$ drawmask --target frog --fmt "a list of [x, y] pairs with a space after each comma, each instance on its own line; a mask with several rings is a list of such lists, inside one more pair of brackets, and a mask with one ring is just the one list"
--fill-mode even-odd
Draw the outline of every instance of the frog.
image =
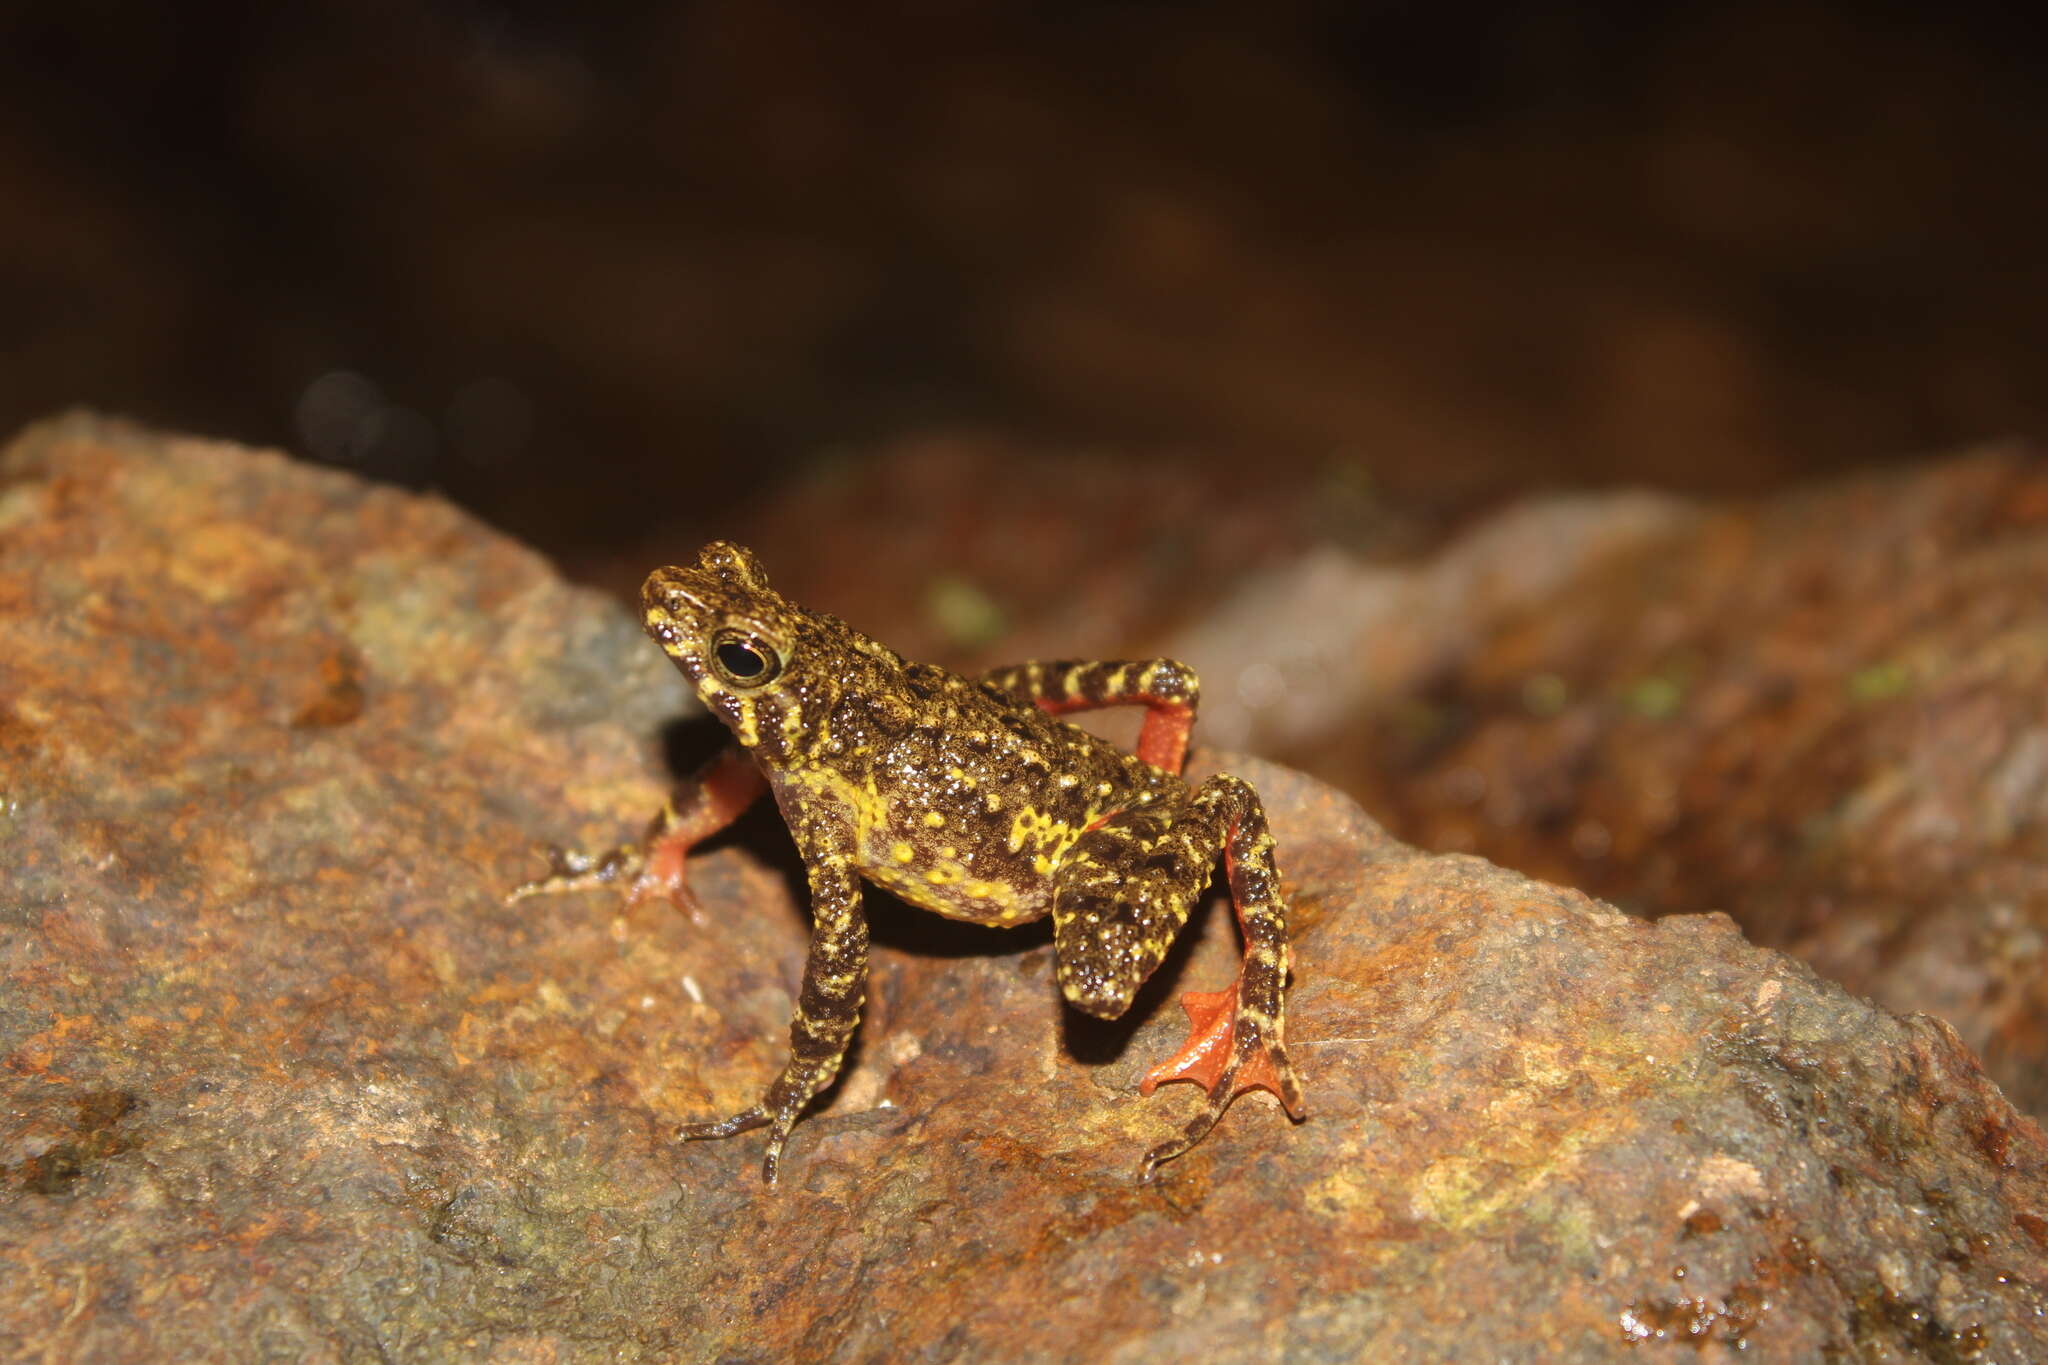
[[[1269, 823], [1257, 793], [1243, 778], [1221, 773], [1192, 786], [1183, 774], [1199, 697], [1197, 674], [1176, 660], [1021, 662], [971, 677], [906, 658], [829, 614], [799, 607], [774, 591], [757, 556], [731, 541], [705, 545], [694, 565], [655, 568], [640, 593], [643, 626], [730, 734], [730, 743], [685, 781], [638, 840], [597, 855], [556, 852], [548, 875], [514, 889], [510, 899], [620, 885], [634, 903], [655, 896], [691, 907], [686, 856], [770, 793], [806, 869], [813, 931], [790, 1026], [790, 1059], [756, 1104], [726, 1118], [680, 1126], [678, 1140], [721, 1139], [767, 1127], [762, 1177], [772, 1187], [799, 1116], [838, 1075], [864, 1007], [869, 944], [862, 883], [872, 883], [916, 908], [974, 924], [1012, 927], [1051, 917], [1057, 987], [1070, 1005], [1098, 1019], [1119, 1018], [1167, 954], [1222, 861], [1243, 944], [1237, 977], [1223, 990], [1183, 994], [1190, 1032], [1186, 1045], [1139, 1080], [1142, 1096], [1171, 1081], [1196, 1082], [1206, 1093], [1199, 1113], [1141, 1159], [1140, 1181], [1203, 1141], [1239, 1093], [1265, 1089], [1297, 1123], [1306, 1116], [1302, 1087], [1286, 1050], [1284, 1006], [1290, 967], [1287, 916]], [[1073, 712], [1126, 705], [1146, 708], [1134, 747], [1123, 748], [1061, 718]]]

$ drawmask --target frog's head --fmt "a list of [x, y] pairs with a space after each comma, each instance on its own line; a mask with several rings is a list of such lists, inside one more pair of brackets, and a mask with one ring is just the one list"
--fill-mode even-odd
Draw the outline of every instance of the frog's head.
[[719, 540], [704, 547], [694, 567], [662, 567], [650, 574], [642, 588], [643, 621], [646, 629], [698, 689], [708, 706], [717, 692], [754, 693], [773, 686], [794, 651], [798, 613], [770, 587], [758, 559], [746, 548]]
[[833, 660], [847, 656], [839, 635], [857, 638], [834, 618], [806, 612], [774, 592], [757, 558], [746, 548], [722, 540], [705, 546], [694, 566], [657, 568], [646, 580], [642, 590], [643, 626], [691, 682], [701, 700], [751, 749], [766, 737], [779, 744], [782, 718], [790, 707], [802, 707], [832, 690]]

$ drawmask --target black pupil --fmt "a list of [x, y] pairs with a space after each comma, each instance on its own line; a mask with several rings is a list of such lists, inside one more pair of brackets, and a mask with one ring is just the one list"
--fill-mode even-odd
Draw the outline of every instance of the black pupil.
[[750, 679], [758, 676], [767, 670], [768, 663], [761, 653], [746, 644], [735, 642], [727, 642], [717, 646], [717, 656], [724, 669], [735, 678]]

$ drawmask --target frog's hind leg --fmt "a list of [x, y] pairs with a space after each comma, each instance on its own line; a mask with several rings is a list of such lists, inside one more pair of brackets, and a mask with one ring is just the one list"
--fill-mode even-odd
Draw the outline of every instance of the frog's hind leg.
[[1031, 662], [998, 668], [984, 675], [985, 681], [1054, 715], [1126, 705], [1144, 705], [1147, 711], [1134, 749], [1138, 757], [1153, 766], [1178, 775], [1182, 771], [1199, 698], [1199, 682], [1192, 669], [1176, 660], [1162, 658], [1136, 661], [1072, 661]]
[[728, 747], [702, 766], [657, 813], [638, 843], [622, 845], [600, 855], [556, 849], [550, 854], [550, 875], [518, 886], [506, 897], [509, 905], [533, 896], [586, 890], [609, 885], [627, 885], [629, 906], [654, 896], [665, 896], [681, 909], [697, 913], [686, 875], [686, 858], [691, 848], [715, 835], [736, 820], [766, 788], [761, 772], [740, 748]]
[[1205, 887], [1218, 854], [1223, 854], [1246, 948], [1238, 980], [1222, 992], [1187, 994], [1182, 1001], [1194, 1027], [1189, 1041], [1174, 1058], [1145, 1076], [1143, 1094], [1170, 1080], [1194, 1080], [1210, 1092], [1204, 1109], [1179, 1138], [1148, 1153], [1143, 1173], [1197, 1144], [1237, 1094], [1248, 1088], [1268, 1088], [1297, 1119], [1303, 1115], [1301, 1090], [1284, 1048], [1283, 994], [1287, 967], [1286, 933], [1270, 838], [1257, 796], [1240, 778], [1212, 778], [1186, 803], [1126, 810], [1083, 834], [1061, 862], [1053, 909], [1058, 976], [1066, 998], [1088, 1013], [1107, 1018], [1122, 1015], [1142, 982], [1156, 969]]
[[1230, 891], [1246, 947], [1237, 979], [1222, 992], [1186, 992], [1181, 1002], [1192, 1024], [1189, 1040], [1176, 1055], [1147, 1074], [1139, 1088], [1147, 1095], [1160, 1084], [1182, 1079], [1202, 1084], [1208, 1092], [1208, 1102], [1179, 1138], [1156, 1148], [1146, 1156], [1142, 1173], [1147, 1177], [1158, 1164], [1185, 1153], [1203, 1138], [1237, 1094], [1254, 1087], [1269, 1090], [1297, 1122], [1306, 1114], [1300, 1083], [1287, 1056], [1284, 1041], [1284, 994], [1289, 963], [1285, 916], [1273, 854], [1274, 843], [1257, 793], [1241, 779], [1222, 774], [1206, 782], [1194, 797], [1195, 811], [1223, 848]]

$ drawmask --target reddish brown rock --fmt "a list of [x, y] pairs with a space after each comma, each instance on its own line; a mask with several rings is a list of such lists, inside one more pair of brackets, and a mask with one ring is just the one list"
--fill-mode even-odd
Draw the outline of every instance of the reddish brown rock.
[[[1524, 537], [1525, 565], [1513, 590], [1463, 598], [1441, 613], [1390, 611], [1335, 650], [1351, 652], [1351, 725], [1319, 737], [1315, 758], [1405, 835], [1428, 847], [1468, 850], [1654, 914], [1726, 909], [1759, 941], [1785, 948], [1892, 1009], [1932, 1011], [1952, 1021], [2021, 1105], [2048, 1112], [2048, 463], [2004, 450], [1897, 475], [1851, 479], [1757, 505], [1671, 508], [1658, 520], [1615, 500], [1582, 504], [1583, 534], [1550, 542]], [[1420, 602], [1428, 585], [1468, 576], [1502, 537], [1475, 536], [1404, 576], [1396, 601]]]
[[6, 880], [0, 886], [0, 1352], [65, 1360], [244, 1354], [290, 1358], [914, 1358], [1537, 1359], [1625, 1357], [1643, 1340], [1689, 1340], [1693, 1357], [2017, 1359], [2048, 1352], [2048, 1140], [2001, 1098], [1945, 1025], [1873, 1009], [1711, 916], [1646, 922], [1467, 857], [1425, 857], [1392, 841], [1343, 797], [1270, 765], [1236, 761], [1272, 809], [1298, 925], [1292, 1040], [1314, 1113], [1297, 1127], [1255, 1096], [1152, 1186], [1132, 1183], [1137, 1158], [1195, 1103], [1186, 1086], [1140, 1100], [1134, 1082], [1178, 1037], [1170, 989], [1219, 985], [1231, 968], [1229, 917], [1216, 912], [1127, 1023], [1103, 1027], [1060, 1010], [1044, 934], [972, 932], [873, 898], [878, 945], [861, 1053], [834, 1097], [798, 1129], [780, 1189], [760, 1186], [758, 1137], [676, 1148], [672, 1125], [746, 1104], [777, 1066], [805, 928], [773, 819], [701, 861], [698, 917], [591, 896], [502, 905], [549, 840], [602, 841], [632, 827], [661, 793], [658, 732], [682, 693], [626, 615], [445, 506], [221, 445], [165, 439], [79, 417], [31, 431], [0, 462], [0, 734]]

